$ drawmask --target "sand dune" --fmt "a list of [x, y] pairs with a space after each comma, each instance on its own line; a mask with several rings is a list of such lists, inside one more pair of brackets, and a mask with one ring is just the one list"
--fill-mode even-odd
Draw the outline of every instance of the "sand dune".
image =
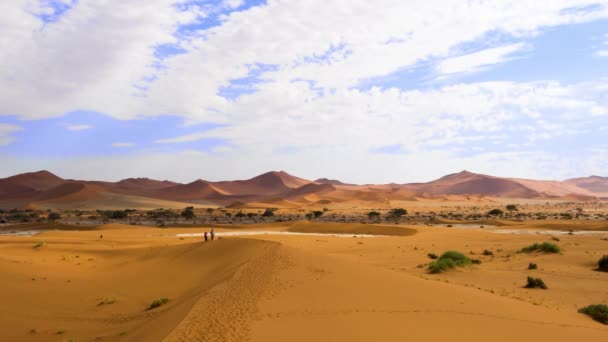
[[[564, 250], [561, 255], [515, 254], [520, 247], [548, 238], [535, 235], [492, 234], [479, 230], [414, 226], [310, 223], [297, 222], [228, 227], [234, 230], [296, 231], [316, 233], [377, 234], [393, 236], [365, 238], [356, 237], [257, 235], [246, 238], [227, 237], [205, 244], [200, 238], [176, 237], [178, 233], [203, 232], [199, 229], [157, 229], [109, 224], [95, 231], [54, 231], [31, 237], [0, 237], [0, 272], [4, 275], [0, 287], [0, 336], [4, 340], [19, 340], [216, 341], [362, 341], [445, 340], [468, 341], [587, 340], [600, 341], [608, 338], [608, 327], [576, 312], [578, 307], [605, 301], [608, 295], [608, 280], [602, 273], [593, 271], [594, 262], [604, 251], [606, 242], [591, 236], [562, 236], [559, 244]], [[437, 275], [429, 274], [417, 265], [428, 263], [427, 252], [439, 253], [448, 249], [461, 250], [482, 260], [482, 264]], [[550, 290], [533, 290], [521, 288], [527, 275], [541, 276], [548, 284]], [[152, 310], [146, 310], [151, 301], [166, 296], [169, 303]], [[532, 261], [538, 263], [539, 270], [528, 271], [527, 264]], [[493, 250], [494, 256], [482, 256], [483, 249]], [[33, 248], [38, 241], [46, 241], [41, 247]]]
[[[595, 176], [582, 179], [575, 179], [565, 182], [502, 178], [463, 171], [426, 183], [359, 185], [348, 184], [324, 178], [318, 179], [314, 182], [291, 175], [283, 171], [266, 173], [247, 180], [210, 182], [201, 179], [185, 184], [141, 178], [130, 178], [115, 182], [64, 180], [46, 171], [41, 171], [0, 179], [0, 207], [8, 209], [19, 207], [45, 207], [40, 203], [53, 207], [69, 208], [69, 201], [73, 202], [72, 208], [78, 208], [78, 204], [87, 201], [87, 208], [94, 208], [96, 197], [100, 206], [107, 206], [109, 197], [119, 202], [140, 204], [147, 208], [156, 201], [167, 201], [163, 206], [173, 208], [187, 204], [225, 206], [244, 208], [257, 208], [275, 203], [281, 208], [314, 207], [322, 205], [375, 207], [389, 207], [398, 202], [417, 201], [490, 201], [502, 198], [530, 200], [595, 201], [608, 193], [605, 179]], [[61, 202], [54, 206], [53, 201]], [[119, 196], [126, 196], [122, 201]]]

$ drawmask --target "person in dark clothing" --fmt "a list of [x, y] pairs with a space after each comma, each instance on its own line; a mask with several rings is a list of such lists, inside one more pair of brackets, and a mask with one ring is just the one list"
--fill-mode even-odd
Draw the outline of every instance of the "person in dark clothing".
[[206, 243], [208, 240], [208, 234], [205, 230], [204, 235], [204, 239]]
[[212, 240], [214, 240], [215, 234], [213, 227], [210, 233], [211, 239]]

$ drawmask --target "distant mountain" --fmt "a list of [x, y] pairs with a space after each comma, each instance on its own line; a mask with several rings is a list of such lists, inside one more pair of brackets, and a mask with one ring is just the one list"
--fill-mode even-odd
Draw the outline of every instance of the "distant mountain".
[[272, 171], [247, 180], [226, 181], [214, 182], [211, 183], [218, 189], [223, 190], [226, 194], [235, 195], [273, 196], [284, 193], [290, 190], [313, 182], [297, 177], [293, 176], [283, 171]]
[[564, 181], [564, 183], [570, 184], [587, 190], [593, 193], [597, 196], [604, 197], [608, 197], [608, 177], [594, 176], [588, 176], [590, 177], [575, 178]]
[[356, 184], [354, 184], [344, 183], [338, 180], [325, 178], [320, 178], [316, 180], [313, 182], [323, 184], [337, 185], [352, 186]]
[[0, 208], [7, 209], [18, 207], [49, 208], [142, 208], [169, 207], [178, 208], [190, 205], [231, 206], [245, 208], [262, 208], [266, 207], [291, 208], [302, 206], [314, 206], [335, 204], [364, 207], [390, 206], [394, 203], [406, 201], [465, 201], [469, 200], [482, 201], [487, 198], [535, 199], [581, 201], [595, 200], [599, 197], [608, 197], [608, 177], [595, 176], [571, 179], [563, 182], [496, 177], [464, 171], [448, 175], [427, 183], [356, 185], [325, 178], [311, 181], [291, 175], [283, 171], [271, 171], [246, 180], [212, 182], [200, 179], [187, 184], [143, 178], [130, 178], [115, 182], [69, 180], [63, 179], [47, 171], [38, 171], [0, 179]]

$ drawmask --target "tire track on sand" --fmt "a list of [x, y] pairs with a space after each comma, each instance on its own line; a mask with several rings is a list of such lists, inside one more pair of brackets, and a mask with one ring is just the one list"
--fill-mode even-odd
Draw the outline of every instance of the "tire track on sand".
[[251, 321], [259, 317], [257, 302], [262, 296], [271, 295], [277, 284], [276, 272], [286, 261], [286, 257], [281, 251], [281, 245], [277, 243], [265, 243], [261, 248], [261, 252], [255, 255], [235, 273], [231, 279], [215, 287], [201, 297], [182, 321], [164, 340], [169, 342], [180, 341], [244, 341], [249, 339]]

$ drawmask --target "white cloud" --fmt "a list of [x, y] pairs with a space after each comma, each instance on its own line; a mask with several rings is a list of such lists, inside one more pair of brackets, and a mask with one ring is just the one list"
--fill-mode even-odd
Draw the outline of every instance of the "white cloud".
[[[265, 73], [264, 78], [281, 85], [297, 78], [314, 81], [317, 87], [346, 89], [368, 78], [385, 75], [427, 59], [445, 56], [460, 44], [478, 39], [488, 32], [499, 32], [520, 37], [537, 32], [542, 27], [582, 22], [608, 16], [607, 6], [601, 6], [593, 11], [563, 11], [565, 9], [598, 3], [590, 0], [555, 0], [530, 3], [506, 1], [480, 2], [447, 2], [440, 6], [432, 2], [408, 2], [389, 0], [376, 1], [354, 0], [346, 3], [317, 0], [303, 1], [269, 0], [266, 5], [224, 16], [220, 25], [181, 41], [173, 35], [179, 25], [192, 22], [205, 15], [197, 6], [175, 6], [177, 0], [92, 1], [81, 0], [55, 22], [44, 25], [28, 11], [23, 2], [5, 1], [1, 5], [3, 36], [0, 40], [0, 112], [31, 118], [59, 116], [76, 109], [88, 109], [123, 119], [172, 113], [200, 121], [230, 121], [230, 113], [224, 109], [231, 102], [217, 95], [219, 89], [233, 79], [246, 76], [250, 66], [259, 63], [277, 65], [278, 70]], [[160, 70], [156, 68], [155, 46], [177, 43], [186, 49], [186, 53], [165, 59]], [[240, 1], [228, 1], [228, 5], [237, 6]], [[315, 62], [309, 57], [326, 56]]]
[[78, 131], [87, 130], [93, 128], [93, 126], [84, 124], [79, 124], [75, 125], [70, 125], [66, 126], [66, 129], [72, 131]]
[[135, 143], [131, 142], [115, 142], [111, 144], [112, 147], [123, 148], [128, 147], [132, 147], [136, 145]]
[[198, 132], [200, 133], [195, 133], [176, 137], [156, 140], [155, 143], [167, 144], [180, 143], [191, 142], [200, 140], [208, 137], [209, 135], [208, 133], [204, 132]]
[[22, 130], [23, 128], [19, 126], [11, 124], [6, 124], [0, 123], [0, 146], [5, 146], [9, 144], [13, 141], [14, 141], [14, 137], [11, 134], [18, 131]]
[[514, 58], [513, 54], [522, 50], [526, 45], [523, 43], [517, 43], [484, 50], [469, 54], [446, 59], [439, 63], [436, 69], [438, 73], [443, 74], [468, 73], [480, 71], [481, 70], [488, 66], [505, 62]]
[[[353, 181], [402, 181], [425, 178], [464, 168], [488, 171], [488, 155], [463, 160], [451, 148], [476, 141], [492, 143], [517, 136], [517, 147], [566, 135], [574, 135], [597, 124], [608, 105], [600, 84], [565, 85], [547, 81], [526, 83], [494, 82], [455, 85], [429, 90], [370, 89], [356, 90], [361, 81], [394, 73], [424, 61], [445, 59], [438, 68], [447, 73], [466, 72], [504, 61], [525, 46], [521, 44], [502, 46], [459, 57], [450, 57], [462, 44], [474, 42], [493, 32], [523, 40], [544, 28], [608, 17], [607, 0], [590, 12], [567, 11], [563, 9], [595, 4], [595, 0], [495, 1], [410, 2], [393, 0], [309, 1], [267, 1], [267, 5], [221, 17], [221, 25], [182, 39], [173, 35], [179, 25], [195, 21], [202, 13], [194, 5], [187, 11], [179, 11], [175, 0], [92, 1], [82, 0], [55, 22], [44, 25], [15, 1], [0, 2], [0, 113], [31, 119], [57, 116], [79, 109], [101, 112], [120, 119], [171, 114], [181, 115], [189, 122], [213, 121], [227, 124], [214, 130], [155, 141], [164, 144], [189, 142], [211, 137], [228, 139], [235, 146], [219, 155], [202, 155], [189, 171], [179, 171], [177, 157], [162, 155], [130, 156], [119, 172], [109, 171], [125, 159], [100, 160], [97, 175], [155, 176], [177, 173], [176, 178], [188, 178], [210, 165], [209, 178], [245, 177], [274, 168], [291, 170], [304, 176], [331, 176]], [[276, 66], [260, 76], [267, 81], [256, 85], [257, 92], [231, 101], [217, 94], [232, 80], [245, 77], [257, 63]], [[39, 161], [71, 174], [89, 165], [81, 160]], [[155, 57], [155, 46], [178, 43], [186, 52], [160, 61]], [[370, 146], [403, 145], [409, 155], [370, 155]], [[277, 156], [272, 152], [286, 146], [297, 152]], [[519, 173], [512, 160], [495, 164]], [[519, 154], [502, 153], [499, 158], [520, 158]], [[521, 157], [529, 162], [531, 171], [535, 154]], [[240, 1], [227, 1], [220, 6], [238, 6]]]

